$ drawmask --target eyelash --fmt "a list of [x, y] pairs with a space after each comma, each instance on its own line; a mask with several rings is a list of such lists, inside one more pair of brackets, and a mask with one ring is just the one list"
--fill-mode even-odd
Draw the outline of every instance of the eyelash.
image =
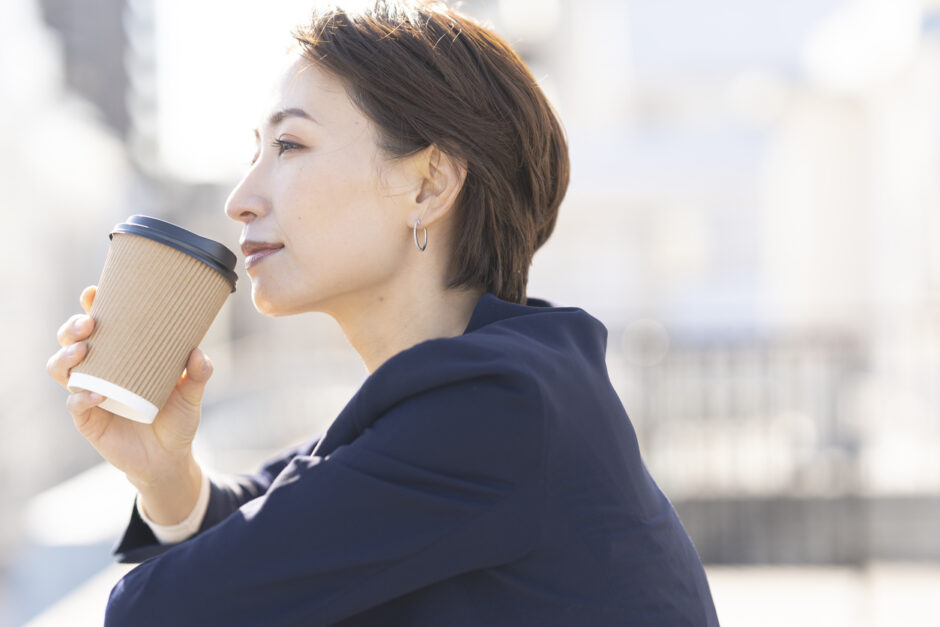
[[[279, 139], [275, 139], [270, 145], [277, 150], [279, 156], [290, 150], [296, 150], [304, 147], [297, 143]], [[254, 165], [261, 154], [256, 154], [248, 163], [249, 166]]]
[[296, 143], [279, 139], [277, 139], [272, 142], [272, 146], [278, 150], [279, 155], [285, 154], [284, 153], [289, 150], [295, 150], [301, 148], [302, 146]]

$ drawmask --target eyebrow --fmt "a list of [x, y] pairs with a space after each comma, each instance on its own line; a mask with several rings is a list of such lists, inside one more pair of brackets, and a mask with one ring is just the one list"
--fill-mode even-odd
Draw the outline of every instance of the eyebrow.
[[[300, 108], [293, 107], [274, 112], [269, 117], [267, 121], [267, 126], [271, 127], [275, 126], [285, 120], [285, 119], [294, 117], [308, 120], [317, 124], [320, 124], [308, 113]], [[253, 130], [256, 137], [260, 136], [259, 130], [257, 128]]]
[[292, 117], [296, 117], [308, 120], [317, 123], [317, 121], [308, 113], [302, 109], [298, 108], [289, 108], [272, 113], [268, 118], [267, 123], [270, 126], [274, 126], [286, 119]]

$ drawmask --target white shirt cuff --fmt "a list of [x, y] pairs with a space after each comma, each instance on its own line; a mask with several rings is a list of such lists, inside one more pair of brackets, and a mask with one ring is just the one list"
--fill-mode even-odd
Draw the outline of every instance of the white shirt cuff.
[[207, 511], [210, 493], [210, 485], [208, 474], [203, 470], [200, 490], [195, 506], [189, 515], [182, 522], [172, 525], [161, 525], [154, 522], [148, 517], [142, 506], [139, 496], [136, 500], [136, 506], [137, 512], [141, 519], [150, 527], [160, 544], [175, 544], [187, 539], [197, 533], [201, 525]]

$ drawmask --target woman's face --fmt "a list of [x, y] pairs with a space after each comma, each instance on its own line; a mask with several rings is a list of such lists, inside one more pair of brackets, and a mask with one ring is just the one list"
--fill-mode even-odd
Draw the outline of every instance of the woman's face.
[[264, 314], [279, 316], [309, 311], [339, 312], [347, 308], [368, 305], [370, 299], [381, 299], [392, 287], [409, 254], [416, 254], [410, 232], [420, 180], [407, 159], [391, 160], [377, 145], [375, 125], [353, 105], [339, 79], [298, 56], [292, 61], [279, 83], [267, 118], [257, 130], [258, 148], [249, 170], [227, 200], [226, 214], [243, 224], [242, 244], [254, 305]]

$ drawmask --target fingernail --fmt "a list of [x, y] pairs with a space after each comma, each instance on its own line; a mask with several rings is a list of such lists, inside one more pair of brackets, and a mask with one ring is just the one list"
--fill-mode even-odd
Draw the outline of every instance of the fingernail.
[[88, 392], [88, 400], [93, 403], [98, 403], [104, 400], [106, 398], [102, 395], [94, 392]]
[[66, 355], [69, 357], [73, 357], [77, 354], [78, 350], [79, 344], [76, 343], [69, 346], [66, 351]]

